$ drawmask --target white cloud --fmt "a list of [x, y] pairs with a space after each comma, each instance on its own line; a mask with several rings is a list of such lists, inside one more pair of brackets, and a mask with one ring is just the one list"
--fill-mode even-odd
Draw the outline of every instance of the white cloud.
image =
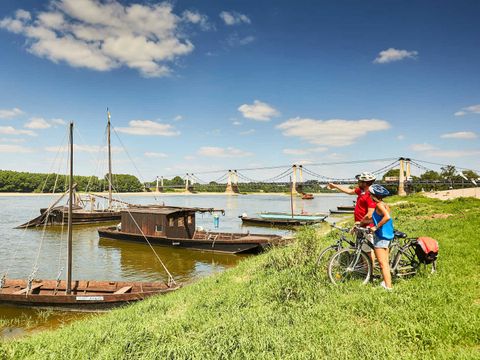
[[289, 155], [304, 155], [312, 153], [323, 152], [327, 151], [329, 149], [326, 147], [315, 147], [317, 148], [297, 149], [283, 149], [282, 153]]
[[180, 134], [172, 125], [168, 124], [164, 124], [156, 122], [149, 120], [133, 120], [129, 122], [129, 127], [118, 127], [115, 129], [119, 132], [125, 133], [133, 135], [156, 136], [176, 136]]
[[25, 128], [32, 129], [46, 129], [51, 127], [51, 123], [50, 125], [45, 119], [41, 118], [31, 118], [24, 126]]
[[462, 116], [470, 114], [480, 114], [480, 104], [476, 104], [478, 105], [474, 105], [462, 108], [461, 110], [454, 113], [455, 116]]
[[216, 147], [201, 147], [198, 152], [199, 155], [208, 157], [229, 158], [238, 158], [252, 156], [254, 153], [244, 151], [231, 147], [224, 148]]
[[397, 136], [397, 140], [400, 140], [401, 141], [405, 139], [405, 136], [401, 134]]
[[25, 113], [20, 109], [18, 108], [14, 108], [12, 109], [0, 109], [0, 119], [8, 119], [16, 117]]
[[194, 160], [195, 158], [195, 157], [191, 155], [188, 155], [184, 156], [184, 159], [187, 160]]
[[238, 121], [234, 121], [231, 123], [235, 126], [239, 126], [243, 124], [242, 123]]
[[477, 137], [476, 133], [469, 131], [464, 131], [460, 132], [456, 132], [443, 134], [439, 137], [443, 138], [462, 139], [476, 139]]
[[411, 147], [412, 151], [421, 152], [424, 156], [428, 157], [445, 158], [451, 158], [472, 157], [476, 157], [480, 156], [480, 150], [474, 149], [469, 149], [463, 150], [459, 149], [455, 150], [443, 150], [429, 144], [426, 143], [422, 144], [413, 144]]
[[23, 135], [36, 136], [38, 135], [34, 132], [30, 130], [16, 129], [14, 127], [10, 126], [0, 126], [0, 134], [7, 135]]
[[182, 16], [184, 20], [191, 23], [200, 25], [200, 27], [204, 30], [208, 30], [212, 28], [213, 26], [208, 21], [208, 17], [196, 11], [188, 10], [187, 10], [183, 12]]
[[253, 36], [246, 36], [242, 37], [240, 36], [236, 33], [234, 33], [227, 37], [227, 42], [229, 46], [233, 47], [247, 45], [255, 41], [255, 37]]
[[147, 157], [154, 158], [164, 158], [168, 157], [167, 154], [163, 153], [153, 152], [146, 152], [143, 154]]
[[443, 150], [437, 149], [439, 150], [434, 150], [426, 152], [426, 156], [430, 157], [445, 158], [455, 158], [472, 157], [476, 157], [480, 156], [480, 150]]
[[390, 124], [386, 120], [374, 119], [348, 120], [339, 119], [319, 120], [298, 117], [288, 120], [276, 127], [283, 131], [284, 136], [298, 137], [313, 144], [327, 146], [338, 147], [350, 145], [354, 143], [360, 138], [366, 135], [370, 132], [376, 132], [386, 130], [390, 128]]
[[56, 125], [66, 125], [66, 121], [62, 119], [58, 118], [54, 118], [56, 119], [51, 119], [50, 122], [51, 124]]
[[178, 115], [174, 117], [174, 121], [179, 121], [183, 120], [183, 116], [179, 115]]
[[0, 142], [17, 143], [21, 143], [26, 142], [26, 139], [22, 138], [0, 138]]
[[[84, 145], [74, 144], [74, 152], [94, 153], [105, 152], [108, 150], [107, 146], [89, 145]], [[48, 152], [68, 152], [70, 148], [68, 147], [70, 146], [51, 146], [43, 148]], [[120, 147], [115, 147], [114, 145], [111, 149], [112, 153], [117, 154], [122, 152], [124, 150]]]
[[251, 22], [250, 18], [247, 15], [243, 14], [233, 11], [227, 12], [229, 11], [222, 11], [219, 15], [226, 25], [230, 26], [244, 23], [245, 24], [250, 24]]
[[256, 99], [252, 105], [245, 104], [241, 105], [238, 109], [242, 114], [246, 118], [261, 121], [269, 121], [273, 117], [281, 115], [277, 110], [268, 104], [262, 102]]
[[417, 152], [421, 152], [433, 150], [436, 148], [432, 145], [427, 143], [423, 143], [421, 144], [412, 144], [410, 148], [412, 148], [410, 149]]
[[0, 153], [27, 153], [32, 152], [32, 150], [28, 148], [22, 146], [16, 145], [0, 144]]
[[32, 117], [24, 126], [25, 128], [32, 129], [45, 129], [49, 128], [53, 126], [65, 125], [67, 123], [62, 119], [56, 119], [46, 120], [43, 118], [36, 117]]
[[187, 31], [181, 27], [186, 24], [196, 24], [203, 28], [208, 27], [207, 17], [195, 11], [185, 10], [181, 17], [173, 13], [173, 5], [168, 2], [153, 4], [145, 4], [133, 3], [125, 6], [117, 0], [50, 0], [45, 10], [33, 18], [28, 11], [18, 10], [13, 17], [6, 17], [0, 20], [0, 27], [14, 33], [21, 34], [27, 39], [27, 48], [30, 53], [56, 62], [64, 62], [74, 67], [82, 67], [100, 71], [106, 71], [125, 66], [139, 71], [142, 76], [149, 77], [165, 76], [171, 73], [169, 64], [193, 51], [194, 46], [188, 38]]
[[255, 129], [251, 129], [238, 133], [241, 135], [250, 135], [254, 133], [255, 133]]
[[305, 155], [309, 153], [308, 150], [304, 149], [283, 149], [282, 153], [289, 155]]
[[373, 62], [376, 63], [380, 63], [380, 64], [393, 62], [395, 61], [399, 61], [408, 58], [416, 58], [419, 52], [415, 51], [401, 50], [393, 48], [389, 48], [389, 49], [381, 51], [378, 55]]

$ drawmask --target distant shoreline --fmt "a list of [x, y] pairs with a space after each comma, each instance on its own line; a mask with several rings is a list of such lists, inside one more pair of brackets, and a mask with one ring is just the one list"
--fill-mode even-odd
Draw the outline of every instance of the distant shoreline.
[[[237, 194], [228, 194], [221, 192], [199, 192], [195, 193], [175, 192], [168, 192], [164, 193], [160, 192], [125, 192], [123, 193], [114, 193], [113, 196], [117, 195], [122, 196], [149, 196], [153, 197], [162, 196], [179, 196], [201, 195], [199, 196], [208, 195], [239, 196], [248, 195], [254, 195], [271, 196], [275, 195], [282, 196], [290, 196], [290, 194], [284, 193], [280, 193], [272, 192], [274, 193], [264, 192], [257, 192]], [[59, 192], [54, 194], [50, 193], [31, 193], [9, 192], [0, 192], [0, 197], [21, 197], [44, 196], [57, 196], [63, 194]], [[341, 195], [341, 193], [337, 192], [335, 193], [312, 193], [316, 196], [322, 197], [323, 196]], [[99, 193], [93, 192], [92, 195], [108, 196], [108, 193]], [[79, 192], [80, 195], [84, 195], [87, 193]]]

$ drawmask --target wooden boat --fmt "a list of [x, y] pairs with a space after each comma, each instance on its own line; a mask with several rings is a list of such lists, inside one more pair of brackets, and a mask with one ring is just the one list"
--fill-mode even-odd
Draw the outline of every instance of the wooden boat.
[[106, 309], [132, 302], [144, 299], [150, 296], [172, 291], [177, 288], [169, 286], [163, 282], [154, 282], [88, 281], [84, 280], [72, 282], [70, 295], [66, 293], [66, 281], [46, 280], [34, 280], [29, 284], [27, 280], [12, 280], [6, 279], [0, 289], [0, 304], [6, 304], [20, 306], [46, 308], [54, 308], [64, 310], [76, 310], [89, 311]]
[[310, 200], [314, 199], [314, 195], [310, 193], [303, 193], [301, 198], [304, 200]]
[[269, 212], [267, 213], [260, 213], [258, 217], [249, 217], [244, 214], [239, 217], [243, 223], [275, 226], [275, 225], [286, 226], [295, 226], [308, 225], [318, 223], [324, 221], [328, 214], [298, 214], [280, 213]]
[[164, 207], [142, 207], [126, 209], [121, 212], [121, 226], [102, 227], [98, 229], [99, 237], [117, 240], [124, 240], [155, 244], [197, 250], [230, 253], [257, 253], [272, 245], [284, 244], [285, 240], [280, 235], [270, 235], [243, 233], [232, 233], [212, 232], [195, 229], [195, 212], [213, 211], [215, 209], [183, 208], [162, 206]]
[[[111, 126], [110, 118], [110, 114], [107, 110], [107, 128], [108, 160], [109, 167], [108, 178], [108, 184], [109, 188], [108, 197], [96, 194], [89, 194], [88, 202], [84, 202], [75, 192], [75, 186], [73, 189], [73, 200], [74, 204], [72, 214], [73, 219], [72, 224], [90, 224], [94, 223], [120, 221], [120, 211], [112, 205], [113, 203], [131, 205], [129, 204], [112, 198], [112, 175], [111, 152], [110, 130]], [[41, 209], [39, 216], [23, 224], [16, 227], [19, 228], [27, 228], [48, 225], [65, 225], [68, 220], [68, 206], [56, 206], [64, 197], [69, 192], [67, 191], [51, 205], [47, 208]], [[103, 198], [108, 200], [108, 207], [105, 209], [95, 209], [95, 198]], [[90, 209], [87, 209], [87, 203], [90, 203]]]
[[35, 269], [27, 280], [17, 280], [7, 279], [5, 274], [0, 280], [0, 304], [7, 304], [19, 306], [38, 307], [49, 307], [63, 309], [86, 310], [97, 310], [116, 306], [143, 299], [153, 295], [169, 292], [178, 288], [171, 275], [165, 268], [169, 276], [169, 283], [159, 282], [152, 282], [146, 283], [138, 282], [78, 281], [72, 281], [72, 258], [73, 190], [73, 123], [70, 123], [70, 165], [68, 215], [67, 267], [66, 280], [34, 280]]
[[334, 210], [330, 209], [330, 214], [340, 215], [343, 214], [352, 214], [355, 212], [352, 210]]
[[351, 205], [353, 206], [337, 206], [337, 210], [344, 211], [354, 211], [355, 207], [356, 206]]

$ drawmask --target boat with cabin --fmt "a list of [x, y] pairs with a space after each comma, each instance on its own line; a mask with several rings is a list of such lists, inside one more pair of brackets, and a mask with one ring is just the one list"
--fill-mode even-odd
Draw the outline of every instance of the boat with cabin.
[[157, 254], [157, 259], [161, 262], [169, 278], [168, 284], [162, 281], [152, 282], [99, 281], [93, 280], [86, 280], [72, 281], [72, 267], [73, 249], [72, 245], [73, 209], [73, 191], [74, 187], [73, 180], [73, 123], [70, 123], [70, 162], [68, 214], [67, 219], [67, 263], [66, 280], [61, 280], [60, 275], [54, 280], [41, 280], [34, 278], [37, 270], [36, 264], [27, 279], [7, 279], [8, 269], [0, 279], [0, 304], [6, 304], [18, 306], [45, 308], [55, 308], [65, 310], [89, 311], [109, 308], [144, 299], [151, 296], [171, 292], [179, 287]]
[[197, 208], [162, 206], [146, 206], [142, 207], [128, 208], [121, 211], [121, 223], [117, 226], [103, 227], [98, 229], [100, 238], [131, 241], [196, 250], [238, 254], [243, 253], [258, 253], [271, 246], [284, 244], [287, 240], [278, 235], [271, 235], [246, 233], [212, 232], [196, 228], [195, 217], [197, 212], [202, 213], [220, 211], [212, 208]]

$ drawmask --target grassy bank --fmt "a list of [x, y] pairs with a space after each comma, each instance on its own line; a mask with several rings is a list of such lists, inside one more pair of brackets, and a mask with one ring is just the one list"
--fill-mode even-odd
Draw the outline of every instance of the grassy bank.
[[348, 284], [336, 287], [329, 284], [325, 276], [315, 271], [315, 256], [324, 245], [332, 240], [333, 234], [320, 238], [312, 230], [306, 229], [299, 233], [297, 243], [287, 248], [279, 248], [257, 257], [245, 260], [237, 267], [184, 288], [179, 291], [71, 325], [53, 332], [46, 332], [19, 340], [0, 344], [0, 358], [103, 359], [159, 358], [218, 359], [246, 358], [255, 359], [373, 358], [377, 359], [476, 358], [480, 356], [479, 339], [480, 318], [479, 269], [480, 248], [479, 244], [480, 200], [460, 199], [444, 202], [414, 196], [406, 202], [393, 198], [396, 227], [412, 236], [427, 235], [439, 240], [441, 254], [438, 273], [430, 276], [426, 271], [412, 279], [396, 282], [394, 291], [389, 293], [373, 285], [364, 286]]

